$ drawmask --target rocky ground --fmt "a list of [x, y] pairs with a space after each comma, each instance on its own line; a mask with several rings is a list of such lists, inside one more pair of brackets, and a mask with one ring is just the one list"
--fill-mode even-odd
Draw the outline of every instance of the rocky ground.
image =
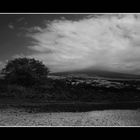
[[32, 113], [22, 110], [24, 109], [6, 108], [8, 109], [0, 109], [0, 126], [140, 126], [140, 110], [113, 110], [95, 111], [85, 112], [75, 113], [71, 113], [65, 112], [67, 113], [62, 112], [58, 113], [59, 112], [53, 113], [44, 113], [46, 112], [40, 113]]

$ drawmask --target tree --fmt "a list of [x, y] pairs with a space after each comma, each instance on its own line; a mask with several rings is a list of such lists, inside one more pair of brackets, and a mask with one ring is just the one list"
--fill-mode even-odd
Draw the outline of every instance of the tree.
[[2, 74], [4, 74], [4, 78], [10, 83], [15, 84], [26, 86], [31, 86], [40, 83], [45, 79], [46, 79], [49, 72], [49, 69], [40, 61], [33, 58], [29, 58], [23, 57], [25, 58], [15, 58], [14, 60], [10, 60], [2, 70]]

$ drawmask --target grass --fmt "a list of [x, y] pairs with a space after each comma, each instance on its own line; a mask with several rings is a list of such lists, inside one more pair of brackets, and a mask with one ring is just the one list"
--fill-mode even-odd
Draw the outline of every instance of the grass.
[[95, 110], [99, 110], [116, 109], [135, 109], [140, 108], [140, 101], [132, 102], [119, 102], [113, 103], [105, 101], [103, 102], [75, 102], [57, 101], [44, 101], [40, 102], [38, 101], [34, 101], [18, 99], [0, 99], [0, 108], [8, 108], [12, 107], [19, 108], [23, 108], [27, 110], [27, 111], [38, 112], [85, 112]]
[[[58, 84], [58, 88], [55, 85], [53, 89], [48, 89], [48, 86], [44, 85], [39, 87], [37, 86], [30, 88], [25, 87], [13, 84], [4, 86], [1, 84], [4, 82], [1, 82], [0, 95], [0, 108], [7, 107], [25, 108], [26, 109], [31, 111], [42, 112], [63, 112], [61, 111], [68, 112], [84, 112], [94, 110], [116, 109], [133, 109], [140, 108], [140, 102], [139, 98], [136, 98], [138, 101], [130, 97], [134, 97], [134, 95], [139, 95], [139, 93], [134, 91], [127, 93], [128, 91], [123, 92], [121, 89], [118, 91], [112, 91], [108, 89], [107, 91], [103, 89], [102, 88], [103, 92], [101, 92], [97, 90], [88, 89], [83, 91], [83, 88], [75, 88], [75, 90], [67, 89], [64, 85], [64, 87]], [[125, 101], [120, 102], [120, 99], [125, 100], [123, 99], [127, 100]], [[75, 100], [75, 96], [76, 94], [76, 98]], [[119, 102], [115, 102], [115, 100], [117, 101]], [[101, 88], [98, 89], [101, 90]], [[83, 92], [82, 94], [80, 93]], [[81, 96], [84, 95], [83, 97]]]
[[28, 112], [22, 109], [12, 108], [8, 109], [0, 109], [0, 126], [140, 126], [140, 111], [138, 110], [108, 110], [100, 111], [80, 112], [73, 113], [71, 112], [52, 112], [54, 113], [46, 112]]

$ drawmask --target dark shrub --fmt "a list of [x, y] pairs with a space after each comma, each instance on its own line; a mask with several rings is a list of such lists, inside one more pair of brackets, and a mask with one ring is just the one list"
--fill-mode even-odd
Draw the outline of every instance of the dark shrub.
[[7, 81], [11, 84], [15, 84], [24, 86], [29, 87], [35, 84], [42, 84], [47, 77], [47, 76], [49, 72], [48, 68], [41, 62], [37, 60], [33, 59], [25, 58], [16, 58], [16, 59], [9, 61], [5, 67], [5, 68], [2, 69], [2, 73]]

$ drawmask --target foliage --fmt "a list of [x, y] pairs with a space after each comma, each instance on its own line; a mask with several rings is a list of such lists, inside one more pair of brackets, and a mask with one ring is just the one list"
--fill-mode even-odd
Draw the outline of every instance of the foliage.
[[[112, 86], [108, 87], [103, 84], [101, 85], [97, 85], [96, 83], [92, 82], [87, 84], [83, 79], [84, 82], [78, 83], [74, 79], [70, 81], [69, 79], [52, 79], [47, 77], [47, 76], [49, 72], [48, 68], [39, 61], [34, 59], [24, 58], [16, 58], [16, 59], [9, 61], [6, 66], [2, 70], [3, 75], [4, 73], [4, 79], [0, 79], [0, 97], [8, 97], [24, 99], [31, 99], [39, 101], [76, 101], [95, 102], [99, 102], [108, 101], [112, 102], [119, 101], [133, 101], [140, 100], [140, 81], [119, 81], [123, 86], [118, 88], [117, 86]], [[72, 84], [75, 82], [77, 84]]]
[[26, 86], [31, 86], [37, 83], [39, 83], [43, 82], [46, 78], [49, 72], [48, 68], [44, 65], [41, 61], [29, 58], [16, 58], [16, 59], [9, 61], [8, 62], [6, 66], [2, 70], [2, 74], [4, 74], [5, 79], [11, 84], [16, 84]]

